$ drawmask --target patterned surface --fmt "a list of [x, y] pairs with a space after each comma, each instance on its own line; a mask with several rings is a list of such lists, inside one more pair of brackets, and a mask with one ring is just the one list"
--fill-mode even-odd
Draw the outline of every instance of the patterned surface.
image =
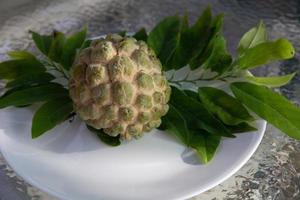
[[[149, 30], [155, 23], [165, 16], [177, 13], [181, 13], [188, 10], [193, 21], [200, 11], [204, 8], [208, 1], [200, 0], [188, 0], [184, 1], [176, 0], [67, 0], [47, 0], [43, 1], [35, 0], [12, 0], [0, 2], [0, 60], [5, 59], [5, 52], [14, 49], [33, 49], [28, 30], [33, 30], [44, 33], [48, 33], [53, 29], [61, 30], [65, 32], [71, 32], [78, 29], [84, 25], [88, 25], [90, 37], [123, 30], [134, 31], [143, 26]], [[196, 200], [237, 200], [254, 200], [258, 199], [269, 200], [300, 200], [300, 142], [287, 138], [274, 128], [269, 126], [266, 134], [259, 148], [245, 166], [229, 179], [220, 185], [194, 198]], [[220, 0], [209, 1], [215, 12], [226, 12], [224, 33], [228, 40], [229, 48], [233, 53], [241, 34], [257, 23], [262, 18], [267, 25], [271, 38], [280, 37], [285, 37], [292, 41], [296, 48], [296, 52], [300, 52], [300, 2], [296, 0], [266, 0], [262, 1], [256, 0], [234, 0], [230, 1]], [[27, 184], [8, 167], [0, 155], [0, 200], [24, 200], [33, 199], [49, 200], [54, 198]], [[257, 75], [272, 75], [283, 74], [296, 71], [300, 74], [299, 57], [297, 53], [295, 59], [281, 63], [276, 63], [254, 71]], [[300, 104], [300, 76], [299, 75], [289, 84], [279, 90], [296, 103]]]
[[[79, 59], [75, 61], [69, 82], [69, 86], [70, 96], [74, 103], [74, 107], [77, 114], [88, 124], [98, 129], [103, 128], [104, 132], [112, 136], [120, 135], [121, 138], [129, 140], [133, 138], [138, 138], [142, 136], [144, 132], [148, 132], [161, 124], [160, 118], [167, 113], [168, 109], [167, 101], [169, 100], [171, 89], [165, 76], [162, 74], [160, 61], [155, 57], [155, 53], [143, 42], [137, 41], [130, 38], [123, 39], [121, 36], [117, 37], [109, 34], [105, 39], [94, 40], [91, 44], [89, 48], [84, 50], [78, 55]], [[100, 51], [103, 56], [98, 56]], [[152, 100], [156, 103], [152, 105]]]

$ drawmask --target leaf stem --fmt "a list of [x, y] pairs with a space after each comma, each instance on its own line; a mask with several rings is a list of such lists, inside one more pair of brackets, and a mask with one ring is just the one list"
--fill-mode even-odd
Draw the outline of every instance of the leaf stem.
[[58, 65], [53, 62], [54, 61], [49, 60], [49, 66], [53, 68], [51, 69], [53, 69], [61, 73], [66, 80], [69, 80], [69, 76], [67, 72], [58, 64]]
[[176, 84], [180, 84], [185, 82], [188, 83], [196, 84], [198, 80], [199, 81], [205, 81], [220, 80], [215, 78], [217, 77], [211, 77], [213, 78], [201, 79], [197, 79], [189, 80], [185, 79], [177, 80], [169, 80], [170, 83]]

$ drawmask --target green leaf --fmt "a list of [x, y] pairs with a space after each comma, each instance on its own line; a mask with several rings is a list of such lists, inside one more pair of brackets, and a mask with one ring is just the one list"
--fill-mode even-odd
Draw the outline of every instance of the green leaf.
[[30, 104], [37, 102], [41, 102], [64, 96], [68, 96], [68, 90], [64, 88], [59, 84], [55, 83], [47, 83], [47, 84], [35, 86], [34, 87], [26, 88], [12, 92], [8, 92], [8, 94], [4, 95], [0, 98], [0, 108], [2, 108], [10, 106], [20, 106]]
[[141, 40], [147, 42], [148, 35], [146, 29], [145, 28], [141, 28], [140, 30], [136, 32], [133, 36], [136, 40]]
[[63, 65], [66, 70], [69, 70], [73, 64], [77, 49], [79, 49], [83, 44], [85, 40], [86, 36], [87, 29], [85, 28], [80, 31], [72, 35], [66, 39], [62, 49], [62, 54], [60, 63]]
[[179, 17], [177, 16], [172, 16], [164, 19], [156, 25], [152, 31], [151, 31], [147, 40], [149, 47], [153, 49], [163, 65], [164, 66], [168, 60], [175, 50], [177, 44], [181, 21]]
[[284, 76], [264, 77], [246, 76], [245, 79], [256, 84], [263, 85], [271, 87], [280, 87], [289, 83], [291, 79], [292, 80], [296, 73], [291, 73], [293, 74], [289, 74]]
[[219, 72], [217, 73], [221, 74], [230, 69], [230, 68], [232, 61], [231, 55], [227, 52], [226, 46], [226, 42], [223, 36], [217, 36], [212, 40], [213, 42], [213, 47], [211, 53], [211, 55], [209, 56], [204, 64], [204, 66], [206, 69], [210, 69], [212, 71]]
[[202, 14], [197, 20], [195, 24], [188, 29], [188, 18], [187, 14], [182, 18], [181, 22], [180, 35], [179, 34], [177, 45], [174, 53], [170, 59], [167, 64], [169, 68], [178, 69], [188, 64], [188, 63], [193, 57], [198, 55], [207, 44], [209, 42], [211, 30], [210, 28], [212, 19], [211, 11], [210, 7], [207, 7]]
[[116, 136], [117, 137], [110, 136], [104, 133], [102, 130], [96, 129], [88, 125], [87, 124], [87, 128], [92, 132], [96, 134], [101, 141], [108, 145], [113, 146], [119, 146], [121, 144], [120, 139], [120, 135]]
[[53, 39], [50, 47], [49, 52], [47, 56], [52, 60], [56, 62], [60, 62], [63, 50], [63, 47], [65, 40], [66, 39], [64, 34], [60, 32], [56, 31], [54, 31], [53, 34]]
[[[148, 45], [155, 51], [162, 63], [165, 71], [172, 69], [178, 69], [188, 64], [194, 69], [202, 65], [210, 55], [213, 49], [213, 44], [209, 45], [211, 40], [217, 35], [218, 35], [222, 27], [223, 15], [219, 15], [214, 18], [212, 18], [210, 6], [204, 10], [204, 11], [193, 26], [188, 27], [188, 17], [186, 13], [181, 19], [177, 16], [167, 18], [157, 25], [150, 34], [148, 38]], [[231, 59], [228, 54], [219, 56], [218, 63], [214, 62], [215, 64], [224, 63], [231, 63]], [[214, 59], [215, 62], [217, 59]]]
[[28, 105], [14, 106], [17, 108], [22, 108], [27, 107], [32, 105], [30, 104], [26, 104]]
[[165, 124], [166, 128], [166, 132], [170, 133], [172, 135], [176, 138], [182, 143], [188, 147], [189, 147], [193, 148], [201, 160], [205, 163], [207, 163], [208, 159], [207, 158], [205, 140], [203, 136], [196, 131], [194, 130], [190, 130], [187, 125], [186, 120], [176, 108], [172, 106], [170, 106], [169, 112], [166, 114], [168, 115], [163, 118], [163, 123]]
[[201, 133], [206, 132], [203, 130], [189, 130], [192, 136], [192, 137], [189, 144], [187, 145], [186, 143], [185, 145], [192, 148], [196, 153], [196, 154], [201, 161], [205, 164], [209, 162], [207, 155], [206, 141], [204, 135]]
[[188, 15], [186, 14], [181, 18], [179, 28], [175, 42], [174, 51], [171, 53], [166, 61], [165, 66], [165, 70], [174, 69], [179, 69], [179, 68], [184, 66], [187, 62], [188, 57], [184, 56], [187, 54], [186, 49], [184, 49], [184, 44], [185, 38], [183, 38], [183, 34], [187, 31], [188, 27]]
[[11, 58], [15, 60], [18, 59], [30, 59], [28, 60], [36, 59], [34, 55], [26, 51], [11, 51], [7, 53]]
[[167, 114], [163, 118], [164, 123], [166, 127], [167, 131], [174, 135], [174, 136], [182, 142], [187, 145], [189, 145], [190, 141], [190, 134], [185, 120], [178, 110], [173, 106], [171, 105], [169, 105], [169, 110]]
[[80, 49], [84, 49], [90, 46], [90, 45], [93, 40], [89, 39], [85, 40]]
[[255, 131], [258, 129], [254, 127], [245, 122], [242, 122], [242, 123], [235, 125], [229, 126], [231, 125], [226, 125], [227, 129], [228, 129], [233, 133], [242, 133], [246, 132]]
[[236, 137], [230, 133], [222, 123], [209, 112], [201, 102], [194, 99], [188, 96], [181, 91], [175, 87], [172, 87], [172, 91], [171, 95], [170, 102], [169, 104], [173, 105], [180, 113], [184, 113], [186, 118], [187, 116], [189, 119], [193, 119], [193, 121], [189, 120], [191, 124], [194, 124], [195, 129], [198, 128], [204, 129], [208, 132], [227, 137]]
[[203, 45], [201, 49], [197, 50], [197, 54], [193, 56], [189, 63], [191, 69], [195, 69], [201, 66], [207, 59], [211, 54], [213, 50], [214, 44], [214, 38], [220, 35], [221, 30], [223, 23], [223, 15], [221, 14], [213, 18], [207, 33], [206, 34], [206, 35], [201, 43], [204, 43], [201, 45]]
[[236, 97], [245, 105], [259, 116], [267, 121], [291, 137], [296, 139], [300, 139], [300, 109], [296, 105], [292, 104], [289, 100], [273, 91], [267, 87], [245, 82], [238, 82], [230, 84], [231, 89]]
[[210, 39], [212, 18], [211, 8], [207, 7], [202, 13], [197, 20], [195, 24], [190, 27], [187, 31], [183, 32], [182, 36], [181, 49], [179, 49], [178, 56], [182, 55], [181, 56], [181, 57], [184, 62], [180, 63], [182, 66], [187, 64], [190, 60], [200, 54], [207, 45]]
[[50, 81], [55, 79], [55, 77], [49, 73], [41, 72], [42, 73], [23, 74], [25, 75], [21, 76], [14, 80], [7, 83], [5, 87], [8, 88], [19, 87], [23, 85], [30, 85], [43, 83], [50, 82]]
[[243, 35], [238, 45], [238, 49], [237, 50], [239, 55], [241, 55], [245, 50], [253, 47], [263, 42], [266, 42], [267, 40], [267, 35], [265, 26], [263, 22], [261, 21], [257, 26], [251, 29]]
[[212, 113], [218, 116], [225, 124], [230, 125], [236, 125], [242, 122], [248, 121], [252, 121], [254, 120], [247, 110], [239, 101], [222, 90], [211, 87], [202, 87], [198, 89], [199, 96], [201, 101], [208, 110]]
[[187, 119], [182, 115], [180, 111], [175, 108], [174, 106], [170, 105], [170, 108], [166, 116], [164, 116], [162, 120], [166, 127], [166, 132], [171, 134], [188, 147], [193, 148], [201, 160], [206, 163], [212, 159], [215, 152], [220, 142], [221, 137], [217, 135], [210, 134], [203, 130], [195, 130], [191, 127], [188, 126]]
[[208, 6], [202, 13], [198, 18], [194, 25], [191, 26], [187, 32], [187, 34], [190, 36], [187, 36], [194, 39], [194, 40], [198, 38], [197, 45], [201, 45], [198, 42], [204, 40], [200, 37], [206, 37], [211, 25], [212, 19], [211, 7]]
[[53, 35], [41, 35], [35, 32], [31, 31], [30, 32], [32, 35], [32, 39], [34, 40], [35, 44], [40, 51], [45, 55], [47, 56], [49, 52], [53, 38]]
[[220, 143], [221, 139], [221, 137], [217, 135], [210, 134], [206, 134], [208, 135], [204, 135], [206, 136], [204, 137], [206, 142], [205, 141], [206, 148], [207, 162], [209, 162], [214, 156]]
[[210, 161], [213, 157], [214, 156], [219, 145], [221, 140], [221, 137], [217, 135], [210, 134], [206, 134], [208, 135], [205, 135], [206, 147], [207, 161]]
[[127, 33], [127, 31], [121, 31], [117, 34], [123, 37], [125, 37]]
[[[17, 91], [22, 90], [27, 88], [31, 88], [31, 86], [29, 85], [23, 85], [19, 87], [15, 87], [8, 90], [1, 96], [0, 95], [0, 99], [4, 97]], [[21, 106], [23, 106], [22, 104]]]
[[32, 134], [32, 138], [36, 138], [40, 136], [47, 131], [53, 128], [57, 125], [66, 120], [71, 112], [73, 111], [73, 105], [72, 101], [69, 97], [65, 96], [60, 98], [50, 100], [44, 104], [38, 109], [34, 115], [32, 122], [32, 126], [31, 130]]
[[207, 132], [202, 130], [198, 130], [196, 131], [191, 131], [193, 132], [192, 137], [191, 144], [190, 144], [192, 148], [196, 151], [200, 158], [205, 164], [212, 160], [216, 152], [221, 140], [221, 137], [217, 135], [211, 134], [210, 134]]
[[196, 92], [189, 90], [183, 90], [184, 93], [188, 96], [196, 100], [196, 101], [200, 101], [199, 94]]
[[295, 51], [292, 45], [288, 40], [284, 39], [279, 39], [273, 42], [267, 42], [261, 43], [251, 48], [245, 50], [243, 54], [236, 61], [238, 66], [242, 69], [246, 69], [255, 67], [259, 65], [262, 65], [270, 63], [270, 62], [280, 60], [292, 58], [294, 55]]
[[[180, 141], [188, 147], [193, 148], [202, 161], [206, 163], [212, 159], [221, 140], [221, 136], [213, 134], [207, 133], [209, 132], [203, 130], [197, 129], [191, 120], [191, 116], [186, 115], [182, 110], [178, 109], [171, 103], [168, 113], [162, 118], [163, 129], [174, 136]], [[193, 115], [192, 118], [196, 118]]]
[[0, 63], [0, 79], [4, 79], [8, 80], [15, 79], [23, 75], [31, 73], [43, 72], [47, 69], [43, 66], [44, 65], [34, 58], [35, 59], [22, 59], [3, 61], [5, 62]]

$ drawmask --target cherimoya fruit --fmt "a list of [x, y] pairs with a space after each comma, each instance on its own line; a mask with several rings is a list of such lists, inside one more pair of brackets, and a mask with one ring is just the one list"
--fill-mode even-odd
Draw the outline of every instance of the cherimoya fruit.
[[143, 132], [147, 132], [159, 126], [161, 122], [161, 117], [167, 113], [171, 89], [166, 78], [163, 74], [161, 64], [153, 51], [149, 48], [145, 42], [139, 41], [131, 37], [122, 37], [114, 34], [100, 39], [94, 40], [89, 47], [82, 50], [77, 57], [71, 71], [71, 77], [69, 83], [69, 91], [74, 104], [74, 108], [78, 115], [89, 125], [97, 129], [102, 129], [107, 135], [116, 136], [120, 134], [122, 138], [127, 139], [142, 137]]

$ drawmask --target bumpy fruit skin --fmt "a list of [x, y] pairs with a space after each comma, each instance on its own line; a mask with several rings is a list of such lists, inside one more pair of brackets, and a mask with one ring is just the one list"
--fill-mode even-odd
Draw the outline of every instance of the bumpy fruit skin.
[[159, 126], [161, 122], [161, 117], [167, 113], [168, 109], [168, 105], [171, 89], [165, 77], [162, 72], [161, 65], [154, 52], [142, 41], [137, 41], [133, 38], [129, 37], [122, 37], [118, 35], [109, 35], [105, 38], [94, 40], [88, 48], [82, 50], [77, 57], [71, 71], [71, 77], [69, 83], [69, 87], [70, 95], [73, 101], [75, 110], [84, 121], [91, 126], [97, 129], [102, 129], [107, 135], [116, 136], [120, 134], [121, 138], [128, 139], [141, 137], [143, 132], [147, 132]]

